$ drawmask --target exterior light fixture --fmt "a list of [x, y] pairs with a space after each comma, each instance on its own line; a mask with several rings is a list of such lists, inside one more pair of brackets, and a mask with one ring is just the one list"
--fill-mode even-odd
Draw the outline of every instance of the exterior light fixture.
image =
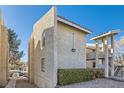
[[71, 51], [74, 52], [76, 52], [76, 49], [74, 47], [74, 33], [72, 33], [72, 47]]
[[76, 49], [72, 48], [72, 52], [76, 52]]

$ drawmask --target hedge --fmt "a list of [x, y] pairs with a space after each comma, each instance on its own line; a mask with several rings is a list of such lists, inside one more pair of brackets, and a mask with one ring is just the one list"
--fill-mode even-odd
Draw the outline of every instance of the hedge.
[[97, 78], [103, 78], [104, 73], [102, 69], [58, 69], [58, 85], [65, 85], [73, 83], [77, 83], [90, 80], [93, 80]]

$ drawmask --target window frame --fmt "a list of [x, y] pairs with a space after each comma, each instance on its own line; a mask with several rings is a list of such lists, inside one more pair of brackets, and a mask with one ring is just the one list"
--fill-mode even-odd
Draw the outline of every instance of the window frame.
[[46, 43], [45, 35], [45, 31], [43, 31], [42, 36], [42, 47], [45, 47]]

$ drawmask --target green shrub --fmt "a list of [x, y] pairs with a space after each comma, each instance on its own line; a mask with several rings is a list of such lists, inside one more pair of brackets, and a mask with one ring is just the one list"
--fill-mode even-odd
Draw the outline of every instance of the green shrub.
[[103, 70], [101, 69], [59, 69], [58, 72], [58, 85], [65, 85], [73, 83], [78, 83], [84, 81], [93, 80], [97, 78], [102, 78], [104, 73], [103, 74]]

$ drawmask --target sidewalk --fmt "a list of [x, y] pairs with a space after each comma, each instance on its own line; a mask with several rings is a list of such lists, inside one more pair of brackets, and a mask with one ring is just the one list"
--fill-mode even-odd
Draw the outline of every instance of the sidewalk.
[[63, 86], [59, 86], [59, 88], [124, 88], [124, 82], [117, 81], [109, 79], [95, 79], [97, 80], [85, 81], [87, 82], [76, 83], [68, 85]]
[[6, 87], [4, 88], [15, 88], [16, 83], [16, 79], [13, 79], [9, 80], [9, 81]]
[[30, 84], [27, 79], [18, 79], [16, 80], [16, 84], [15, 88], [36, 88], [38, 87], [33, 84]]

